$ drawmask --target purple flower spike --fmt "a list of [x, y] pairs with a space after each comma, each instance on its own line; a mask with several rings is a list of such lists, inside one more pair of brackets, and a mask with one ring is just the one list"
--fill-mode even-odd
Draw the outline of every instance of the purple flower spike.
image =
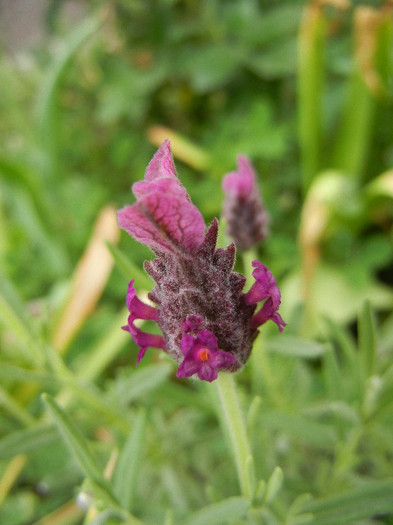
[[252, 265], [255, 269], [253, 272], [253, 277], [255, 278], [255, 282], [245, 297], [245, 302], [248, 304], [255, 304], [265, 299], [266, 299], [265, 303], [258, 313], [254, 315], [251, 321], [252, 327], [257, 328], [269, 320], [271, 320], [277, 324], [280, 332], [282, 332], [283, 328], [286, 324], [277, 312], [281, 302], [281, 294], [274, 277], [268, 268], [258, 261], [253, 261]]
[[217, 339], [209, 330], [203, 330], [198, 333], [196, 338], [188, 334], [184, 334], [180, 344], [184, 359], [177, 371], [177, 377], [185, 378], [197, 374], [199, 378], [210, 382], [216, 379], [218, 375], [218, 369], [228, 367], [232, 365], [236, 362], [236, 357], [228, 352], [223, 351], [218, 348]]
[[238, 164], [238, 170], [228, 174], [223, 178], [222, 186], [225, 196], [223, 207], [223, 215], [227, 222], [227, 230], [228, 234], [234, 241], [237, 247], [244, 250], [249, 249], [267, 237], [269, 217], [262, 203], [257, 184], [254, 170], [250, 162], [247, 157], [243, 155], [239, 155], [237, 160]]
[[134, 205], [125, 207], [118, 212], [118, 224], [137, 240], [148, 246], [157, 253], [177, 252], [178, 248], [193, 251], [203, 240], [205, 225], [199, 210], [191, 202], [189, 196], [177, 177], [170, 148], [169, 141], [165, 141], [155, 155], [147, 168], [145, 175], [145, 180], [134, 184], [133, 191], [138, 201]]
[[[138, 202], [121, 210], [118, 215], [119, 225], [137, 240], [147, 245], [155, 252], [157, 257], [150, 262], [145, 262], [145, 269], [156, 284], [148, 296], [157, 308], [147, 305], [138, 299], [132, 280], [129, 285], [127, 296], [127, 305], [130, 313], [125, 328], [139, 347], [138, 364], [149, 347], [162, 349], [180, 365], [177, 372], [177, 377], [189, 377], [195, 374], [201, 379], [211, 382], [217, 378], [218, 370], [234, 372], [245, 364], [250, 354], [253, 342], [258, 334], [257, 328], [268, 320], [276, 322], [280, 330], [285, 324], [278, 313], [280, 302], [280, 292], [270, 271], [258, 261], [253, 262], [255, 283], [247, 294], [242, 293], [246, 280], [244, 276], [233, 271], [236, 252], [235, 245], [217, 249], [218, 222], [215, 218], [206, 232], [201, 214], [191, 203], [186, 191], [177, 177], [168, 141], [166, 141], [157, 152], [147, 168], [144, 180], [134, 184], [133, 190]], [[243, 175], [240, 181], [238, 172], [225, 183], [244, 200], [255, 194], [255, 179], [251, 166], [244, 157], [239, 157], [239, 170]], [[133, 324], [137, 318], [156, 322], [163, 335], [145, 333]], [[259, 301], [265, 301], [261, 309], [255, 314]]]

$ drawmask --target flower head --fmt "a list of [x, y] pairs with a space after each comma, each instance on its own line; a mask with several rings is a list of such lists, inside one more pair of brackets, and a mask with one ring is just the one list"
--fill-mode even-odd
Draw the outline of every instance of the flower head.
[[269, 217], [262, 203], [257, 184], [254, 170], [250, 162], [246, 156], [239, 155], [237, 160], [238, 164], [238, 170], [227, 174], [223, 180], [222, 186], [225, 196], [223, 207], [223, 215], [227, 222], [227, 230], [228, 234], [234, 241], [237, 247], [245, 250], [249, 249], [267, 237]]
[[[254, 261], [254, 276], [256, 281], [248, 293], [242, 293], [246, 278], [233, 270], [235, 259], [235, 247], [233, 243], [225, 249], [216, 249], [218, 222], [215, 218], [205, 234], [205, 224], [199, 211], [191, 202], [189, 196], [177, 177], [168, 141], [164, 141], [147, 168], [144, 181], [134, 184], [133, 189], [137, 202], [120, 210], [118, 214], [118, 224], [137, 240], [150, 247], [157, 256], [152, 262], [145, 262], [145, 268], [156, 284], [148, 296], [157, 308], [146, 304], [137, 299], [134, 281], [130, 281], [127, 297], [127, 305], [130, 313], [127, 325], [122, 328], [127, 330], [140, 348], [138, 364], [149, 347], [162, 349], [180, 364], [177, 373], [177, 377], [187, 377], [197, 374], [200, 379], [210, 381], [216, 379], [218, 370], [234, 371], [244, 365], [250, 355], [252, 344], [258, 333], [257, 328], [268, 320], [276, 322], [280, 330], [285, 324], [277, 312], [280, 304], [280, 292], [270, 271], [258, 261]], [[156, 321], [163, 335], [148, 334], [134, 325], [137, 319]], [[257, 302], [266, 301], [257, 313]]]
[[228, 367], [236, 362], [236, 357], [228, 352], [223, 351], [218, 348], [217, 339], [214, 334], [207, 330], [201, 330], [196, 337], [189, 334], [184, 334], [180, 343], [180, 348], [185, 358], [177, 370], [177, 377], [189, 377], [197, 373], [199, 378], [210, 382], [216, 379], [218, 374], [217, 371], [219, 368]]

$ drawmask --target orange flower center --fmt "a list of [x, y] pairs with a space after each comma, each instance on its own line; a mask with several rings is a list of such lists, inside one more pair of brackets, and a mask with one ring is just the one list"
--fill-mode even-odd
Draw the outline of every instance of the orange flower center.
[[210, 352], [208, 348], [202, 348], [199, 353], [199, 357], [201, 361], [205, 361], [209, 359], [210, 355]]

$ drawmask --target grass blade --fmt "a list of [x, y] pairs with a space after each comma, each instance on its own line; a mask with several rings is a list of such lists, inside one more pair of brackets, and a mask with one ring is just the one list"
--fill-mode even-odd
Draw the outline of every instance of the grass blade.
[[312, 513], [313, 517], [308, 523], [308, 525], [347, 525], [355, 521], [373, 517], [374, 516], [393, 512], [393, 480], [386, 480], [382, 481], [371, 482], [340, 495], [330, 497], [312, 501], [304, 506], [301, 511], [303, 513]]
[[58, 129], [58, 124], [61, 120], [57, 106], [57, 99], [59, 88], [71, 63], [74, 56], [86, 39], [98, 30], [102, 22], [99, 19], [91, 18], [80, 24], [68, 38], [62, 52], [58, 54], [56, 58], [47, 72], [44, 83], [37, 102], [37, 118], [43, 150], [47, 153], [49, 162], [47, 174], [53, 177], [56, 173], [58, 145], [57, 140], [59, 136]]
[[359, 347], [361, 362], [361, 370], [363, 379], [365, 379], [373, 374], [376, 349], [376, 329], [372, 309], [369, 301], [365, 301], [359, 317], [358, 324], [358, 333]]
[[42, 398], [50, 413], [57, 425], [67, 444], [74, 455], [81, 469], [91, 482], [94, 488], [98, 490], [99, 495], [104, 498], [110, 506], [118, 507], [118, 504], [111, 492], [108, 483], [104, 478], [93, 456], [90, 451], [87, 443], [77, 427], [73, 424], [64, 411], [56, 402], [52, 397], [45, 393], [43, 393]]
[[245, 517], [250, 505], [247, 499], [242, 497], [232, 497], [217, 503], [215, 503], [204, 508], [196, 512], [185, 521], [186, 525], [220, 525], [234, 519]]
[[114, 492], [122, 506], [128, 510], [132, 510], [139, 464], [140, 464], [146, 421], [146, 413], [144, 409], [140, 409], [134, 421], [134, 425], [133, 430], [126, 442], [121, 453], [114, 473], [113, 484], [113, 488]]

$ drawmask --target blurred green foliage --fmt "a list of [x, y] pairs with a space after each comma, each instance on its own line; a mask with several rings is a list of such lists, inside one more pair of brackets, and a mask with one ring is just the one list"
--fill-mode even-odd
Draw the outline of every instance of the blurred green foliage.
[[[393, 22], [390, 2], [219, 0], [94, 0], [83, 5], [83, 20], [72, 24], [64, 14], [64, 1], [51, 1], [46, 14], [46, 35], [40, 44], [17, 55], [3, 50], [0, 57], [0, 408], [0, 524], [23, 525], [146, 523], [361, 524], [393, 523], [393, 448], [391, 434], [393, 414], [393, 255], [392, 246], [393, 186]], [[135, 277], [139, 289], [148, 290], [150, 280], [141, 273], [142, 263], [153, 255], [125, 235], [107, 241], [116, 265], [102, 292], [85, 307], [67, 345], [62, 338], [69, 300], [81, 298], [77, 278], [97, 217], [106, 205], [122, 206], [131, 201], [130, 185], [141, 177], [155, 149], [157, 126], [164, 126], [176, 137], [172, 142], [180, 177], [207, 222], [221, 213], [221, 177], [235, 167], [238, 152], [249, 155], [257, 169], [265, 204], [272, 218], [271, 235], [257, 251], [276, 276], [283, 294], [283, 316], [288, 324], [284, 336], [276, 337], [268, 326], [258, 340], [250, 362], [237, 378], [259, 487], [251, 501], [241, 497], [228, 443], [217, 422], [217, 401], [212, 385], [174, 379], [174, 367], [152, 351], [135, 371], [136, 346], [119, 329], [128, 314], [122, 309], [128, 280]]]

